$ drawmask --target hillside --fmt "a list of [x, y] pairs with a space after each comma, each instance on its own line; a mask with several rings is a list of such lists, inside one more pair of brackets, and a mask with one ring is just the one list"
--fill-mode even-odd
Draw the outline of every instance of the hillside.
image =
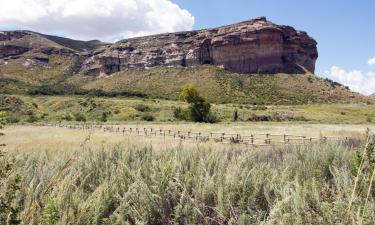
[[267, 75], [246, 75], [231, 73], [223, 69], [208, 65], [189, 68], [169, 68], [161, 67], [149, 69], [134, 69], [114, 74], [108, 77], [91, 77], [76, 73], [76, 68], [80, 62], [80, 57], [69, 58], [55, 56], [50, 58], [49, 67], [34, 65], [25, 66], [23, 57], [13, 61], [5, 67], [0, 67], [0, 93], [7, 94], [55, 95], [76, 94], [91, 94], [99, 96], [137, 96], [151, 98], [160, 98], [174, 100], [178, 99], [178, 93], [183, 85], [190, 83], [195, 84], [205, 97], [211, 101], [217, 103], [269, 104], [295, 104], [318, 103], [346, 103], [367, 102], [367, 98], [357, 93], [352, 92], [340, 84], [327, 80], [322, 79], [312, 74], [296, 75], [283, 74]]
[[[0, 94], [37, 95], [82, 95], [87, 94], [99, 96], [133, 96], [176, 100], [181, 87], [188, 83], [196, 84], [204, 96], [214, 103], [269, 104], [275, 105], [286, 104], [327, 103], [353, 103], [370, 101], [370, 99], [349, 90], [336, 82], [321, 79], [309, 72], [314, 70], [317, 55], [316, 42], [304, 32], [297, 31], [290, 27], [276, 25], [262, 18], [214, 29], [166, 34], [129, 39], [112, 44], [106, 44], [99, 41], [80, 41], [28, 31], [18, 31], [0, 32]], [[172, 58], [179, 59], [187, 50], [192, 58], [200, 59], [195, 64], [188, 60], [183, 64], [172, 65]], [[87, 73], [99, 62], [111, 72], [97, 74]], [[232, 71], [243, 72], [253, 68], [253, 64], [259, 66], [256, 73], [239, 74]], [[174, 51], [179, 45], [183, 51], [178, 54]], [[206, 48], [201, 43], [206, 43], [207, 55], [202, 51]], [[221, 66], [217, 65], [219, 59], [224, 60]], [[246, 48], [245, 52], [238, 52], [239, 48]], [[128, 65], [112, 65], [118, 62]], [[288, 73], [275, 73], [284, 70]], [[282, 38], [274, 39], [275, 35]], [[117, 54], [117, 58], [110, 57]], [[248, 55], [255, 57], [250, 59]]]
[[351, 92], [346, 88], [337, 83], [322, 79], [311, 74], [299, 75], [278, 74], [274, 75], [244, 75], [232, 73], [214, 66], [207, 65], [190, 68], [166, 68], [162, 67], [149, 69], [134, 69], [123, 72], [117, 73], [112, 76], [104, 78], [99, 78], [83, 76], [74, 76], [67, 80], [68, 83], [77, 84], [82, 88], [88, 90], [93, 90], [97, 89], [109, 93], [120, 93], [124, 91], [131, 93], [141, 93], [151, 98], [178, 99], [178, 94], [182, 86], [187, 83], [194, 83], [207, 99], [213, 102], [220, 103], [228, 103], [232, 102], [250, 104], [301, 104], [317, 102], [357, 102], [364, 101], [364, 97], [359, 94]]

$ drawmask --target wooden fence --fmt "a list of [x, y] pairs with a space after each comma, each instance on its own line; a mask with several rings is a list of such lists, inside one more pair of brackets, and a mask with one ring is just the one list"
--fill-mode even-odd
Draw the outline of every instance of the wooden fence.
[[218, 132], [207, 132], [209, 133], [186, 131], [165, 129], [161, 129], [152, 127], [142, 127], [134, 125], [130, 126], [118, 125], [70, 124], [38, 124], [41, 126], [50, 126], [81, 130], [100, 130], [104, 132], [116, 133], [126, 135], [132, 135], [154, 137], [160, 137], [186, 141], [203, 142], [213, 142], [231, 144], [240, 144], [256, 146], [288, 145], [304, 145], [310, 143], [324, 141], [344, 141], [350, 138], [330, 137], [325, 136], [319, 138], [303, 136], [303, 135], [280, 134], [262, 133], [245, 134]]

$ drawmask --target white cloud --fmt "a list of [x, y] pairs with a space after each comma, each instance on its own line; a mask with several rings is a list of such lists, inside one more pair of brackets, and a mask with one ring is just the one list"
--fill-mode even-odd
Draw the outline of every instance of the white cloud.
[[68, 37], [87, 40], [90, 39], [100, 39], [108, 41], [120, 38], [131, 37], [166, 32], [170, 32], [186, 30], [191, 30], [194, 24], [194, 17], [186, 10], [182, 9], [177, 5], [169, 0], [0, 0], [0, 27], [15, 27], [45, 33], [65, 33]]
[[368, 64], [371, 66], [375, 66], [375, 57], [373, 58], [372, 58], [368, 60]]
[[369, 72], [365, 74], [358, 70], [347, 71], [337, 66], [332, 66], [329, 71], [325, 71], [325, 75], [334, 80], [347, 86], [352, 90], [363, 94], [368, 95], [375, 93], [375, 72]]

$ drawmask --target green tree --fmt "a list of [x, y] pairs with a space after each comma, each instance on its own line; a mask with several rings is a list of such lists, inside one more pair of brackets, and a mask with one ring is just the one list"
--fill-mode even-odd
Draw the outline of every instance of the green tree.
[[211, 104], [202, 97], [195, 86], [191, 84], [188, 84], [184, 86], [180, 95], [180, 99], [190, 104], [189, 108], [188, 109], [188, 113], [180, 113], [182, 114], [180, 115], [184, 115], [188, 114], [191, 120], [195, 121], [196, 122], [216, 122], [212, 119], [214, 118], [210, 112], [211, 106]]
[[195, 103], [200, 101], [204, 101], [204, 100], [200, 95], [196, 87], [192, 84], [187, 84], [182, 88], [182, 92], [180, 94], [180, 98], [182, 101], [186, 101], [188, 103]]

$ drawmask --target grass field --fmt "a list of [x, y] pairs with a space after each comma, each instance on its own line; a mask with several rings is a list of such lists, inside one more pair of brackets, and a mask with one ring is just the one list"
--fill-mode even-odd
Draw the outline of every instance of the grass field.
[[[13, 168], [4, 181], [7, 187], [14, 182], [16, 174], [20, 174], [19, 188], [15, 193], [12, 203], [16, 206], [15, 216], [26, 224], [373, 224], [375, 205], [374, 191], [367, 199], [367, 190], [369, 186], [370, 174], [365, 169], [358, 182], [354, 198], [351, 197], [356, 175], [356, 151], [336, 143], [324, 143], [295, 147], [246, 148], [241, 146], [212, 143], [202, 144], [183, 142], [160, 138], [148, 138], [116, 134], [99, 131], [94, 132], [62, 128], [29, 126], [7, 126], [3, 131], [1, 142], [6, 144], [6, 156], [0, 160], [12, 162]], [[299, 125], [271, 124], [263, 123], [252, 126], [239, 124], [151, 124], [165, 128], [200, 130], [222, 130], [244, 132], [251, 130], [261, 131], [265, 129], [277, 132], [299, 132], [339, 134], [345, 131], [361, 134], [366, 125]], [[351, 201], [353, 206], [348, 211], [348, 205]]]
[[[107, 121], [115, 123], [121, 123], [135, 121], [139, 122], [144, 120], [146, 115], [151, 115], [154, 122], [177, 122], [173, 115], [174, 109], [178, 107], [188, 107], [184, 102], [156, 99], [152, 99], [121, 97], [112, 98], [80, 96], [33, 96], [2, 95], [0, 101], [0, 111], [7, 111], [16, 122], [24, 122], [30, 120], [34, 122], [39, 121], [48, 121], [52, 122], [68, 120], [75, 120], [74, 114], [78, 112], [84, 116], [87, 121], [100, 122], [104, 112], [108, 114]], [[255, 115], [268, 115], [270, 120], [278, 122], [282, 121], [292, 123], [314, 123], [337, 124], [374, 124], [375, 120], [375, 105], [359, 104], [317, 104], [295, 105], [259, 105], [237, 104], [213, 104], [212, 111], [222, 122], [228, 122], [233, 120], [234, 111], [238, 111], [238, 121], [247, 121]]]
[[[168, 144], [161, 138], [141, 138], [134, 136], [123, 135], [122, 133], [110, 133], [99, 130], [94, 131], [86, 130], [73, 130], [65, 128], [29, 126], [9, 126], [2, 132], [6, 134], [2, 139], [3, 143], [7, 144], [8, 150], [31, 150], [49, 148], [49, 146], [54, 146], [62, 151], [69, 148], [76, 149], [81, 147], [87, 137], [90, 135], [90, 141], [85, 144], [92, 146], [92, 147], [104, 144], [114, 144], [128, 141], [130, 139], [134, 139], [133, 142], [139, 142], [143, 144], [148, 143], [152, 143], [153, 145], [170, 146], [170, 143], [179, 144], [179, 141], [168, 140]], [[368, 127], [371, 131], [375, 131], [375, 125], [370, 126], [364, 125], [333, 125], [311, 124], [292, 124], [288, 125], [281, 123], [267, 123], [253, 124], [239, 123], [217, 124], [208, 124], [186, 123], [176, 124], [172, 123], [168, 124], [164, 123], [160, 124], [140, 123], [123, 124], [126, 125], [144, 127], [152, 127], [155, 129], [161, 129], [177, 131], [205, 132], [203, 133], [216, 132], [237, 133], [244, 135], [263, 133], [278, 134], [303, 135], [318, 138], [321, 136], [344, 137], [350, 137], [364, 139], [365, 132]], [[217, 146], [221, 146], [219, 143]]]

